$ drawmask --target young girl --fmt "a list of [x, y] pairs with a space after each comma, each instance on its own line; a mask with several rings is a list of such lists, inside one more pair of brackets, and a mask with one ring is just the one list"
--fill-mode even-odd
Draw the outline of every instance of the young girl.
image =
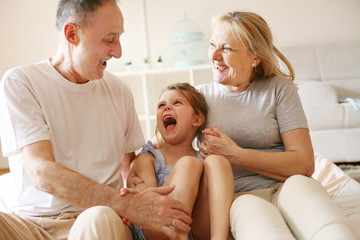
[[[161, 95], [157, 112], [157, 127], [156, 132], [161, 135], [157, 149], [154, 149], [151, 141], [143, 146], [142, 153], [133, 161], [132, 173], [144, 181], [134, 187], [141, 190], [151, 187], [175, 185], [175, 189], [167, 196], [186, 203], [192, 210], [196, 200], [196, 209], [192, 212], [199, 217], [194, 216], [191, 233], [177, 231], [177, 239], [199, 238], [204, 239], [227, 239], [229, 228], [229, 210], [233, 193], [233, 177], [230, 163], [224, 158], [216, 155], [207, 157], [203, 165], [201, 156], [193, 147], [193, 139], [199, 135], [204, 127], [208, 109], [204, 96], [188, 83], [179, 83], [168, 86]], [[167, 239], [165, 235], [155, 231], [140, 228], [135, 228], [135, 239]], [[175, 217], [171, 225], [177, 224]]]

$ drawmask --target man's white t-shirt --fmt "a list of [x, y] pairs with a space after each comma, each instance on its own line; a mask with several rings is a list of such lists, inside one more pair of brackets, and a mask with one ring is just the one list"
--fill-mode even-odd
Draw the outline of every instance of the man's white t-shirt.
[[125, 153], [136, 151], [144, 144], [144, 139], [134, 105], [133, 96], [128, 86], [121, 80], [106, 71], [102, 79], [90, 81], [84, 84], [75, 84], [65, 79], [54, 69], [49, 60], [46, 60], [35, 64], [18, 67], [6, 72], [1, 82], [0, 97], [0, 120], [3, 155], [8, 157], [11, 173], [16, 185], [17, 200], [10, 210], [25, 215], [55, 215], [65, 212], [82, 210], [62, 201], [47, 193], [35, 189], [25, 168], [20, 149], [29, 144], [43, 140], [51, 140], [56, 162], [66, 167], [82, 174], [102, 184], [114, 187], [119, 189], [123, 185], [121, 175], [121, 163]]

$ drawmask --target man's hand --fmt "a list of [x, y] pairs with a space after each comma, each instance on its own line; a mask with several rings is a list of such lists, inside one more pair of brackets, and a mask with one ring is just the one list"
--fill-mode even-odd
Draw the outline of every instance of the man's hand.
[[125, 214], [126, 218], [122, 220], [127, 223], [127, 219], [145, 229], [149, 229], [158, 231], [164, 234], [170, 238], [176, 238], [177, 234], [175, 230], [170, 227], [173, 227], [184, 232], [190, 232], [190, 225], [192, 221], [191, 216], [191, 209], [183, 203], [177, 200], [172, 199], [166, 196], [174, 190], [175, 186], [170, 187], [153, 187], [140, 192], [135, 189], [121, 189], [120, 192], [122, 196], [126, 195], [129, 197], [125, 207]]

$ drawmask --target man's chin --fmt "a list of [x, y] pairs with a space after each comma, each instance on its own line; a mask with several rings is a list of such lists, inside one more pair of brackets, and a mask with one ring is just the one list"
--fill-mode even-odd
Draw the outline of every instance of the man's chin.
[[103, 71], [101, 74], [100, 73], [97, 79], [102, 79], [104, 75]]
[[216, 78], [215, 76], [214, 80], [216, 83], [223, 84], [226, 82], [226, 79], [222, 78]]
[[95, 80], [102, 79], [104, 75], [104, 71], [100, 71], [98, 72], [92, 76], [89, 76], [89, 80]]

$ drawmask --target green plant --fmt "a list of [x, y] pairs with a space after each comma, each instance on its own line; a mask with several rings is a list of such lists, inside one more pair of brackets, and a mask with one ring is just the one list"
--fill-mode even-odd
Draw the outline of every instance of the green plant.
[[161, 57], [160, 55], [157, 61], [158, 63], [162, 63], [163, 62]]
[[133, 63], [130, 61], [128, 62], [126, 62], [125, 65], [129, 66]]

